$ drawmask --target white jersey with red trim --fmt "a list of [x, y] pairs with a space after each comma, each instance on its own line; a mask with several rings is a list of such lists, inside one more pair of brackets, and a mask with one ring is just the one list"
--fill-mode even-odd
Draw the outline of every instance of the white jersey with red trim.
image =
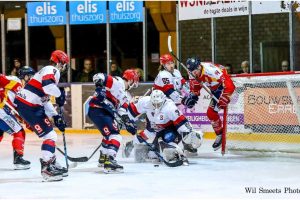
[[35, 74], [25, 86], [24, 88], [19, 91], [17, 96], [16, 99], [29, 106], [35, 107], [40, 106], [44, 106], [47, 115], [50, 117], [57, 114], [53, 106], [49, 101], [50, 96], [58, 97], [62, 94], [61, 93], [57, 85], [59, 81], [60, 77], [60, 73], [58, 69], [53, 66], [50, 65], [43, 67], [39, 72]]
[[[109, 75], [103, 74], [102, 75], [103, 83], [105, 87], [106, 91], [106, 98], [104, 102], [106, 104], [110, 105], [116, 109], [117, 109], [120, 115], [122, 115], [125, 113], [128, 106], [129, 101], [125, 90], [125, 84], [123, 79], [119, 77], [114, 77]], [[98, 103], [95, 96], [90, 102], [90, 106], [95, 107], [97, 107]]]
[[134, 120], [135, 120], [138, 115], [146, 113], [148, 119], [149, 119], [151, 126], [151, 128], [155, 130], [155, 132], [158, 132], [165, 129], [172, 128], [176, 127], [175, 128], [179, 133], [188, 132], [191, 130], [191, 126], [189, 122], [188, 122], [186, 118], [176, 106], [174, 102], [170, 99], [167, 99], [160, 109], [155, 109], [152, 104], [150, 100], [151, 96], [144, 96], [146, 97], [142, 97], [135, 103], [130, 103], [129, 107], [128, 108], [129, 113], [129, 117]]
[[181, 104], [181, 102], [182, 98], [180, 89], [181, 90], [186, 81], [185, 80], [182, 76], [179, 70], [176, 69], [175, 68], [173, 73], [168, 72], [167, 70], [163, 70], [159, 72], [154, 82], [154, 88], [163, 91], [165, 95], [172, 99], [176, 104]]

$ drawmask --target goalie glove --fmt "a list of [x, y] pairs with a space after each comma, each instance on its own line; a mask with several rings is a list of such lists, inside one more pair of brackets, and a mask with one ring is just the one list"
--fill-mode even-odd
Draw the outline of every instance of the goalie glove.
[[228, 106], [228, 105], [230, 102], [230, 98], [228, 94], [224, 93], [223, 92], [219, 99], [218, 106], [219, 108], [223, 109]]
[[192, 94], [188, 94], [190, 95], [184, 97], [182, 100], [182, 104], [187, 106], [187, 107], [191, 109], [192, 108], [194, 107], [198, 100], [199, 99], [197, 95], [190, 93]]

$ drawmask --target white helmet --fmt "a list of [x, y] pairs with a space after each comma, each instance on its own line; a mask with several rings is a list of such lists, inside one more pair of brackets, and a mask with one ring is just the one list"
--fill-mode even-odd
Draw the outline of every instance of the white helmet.
[[101, 86], [102, 87], [104, 83], [105, 79], [105, 75], [102, 73], [98, 73], [93, 76], [93, 81], [96, 87]]
[[161, 108], [164, 103], [165, 103], [166, 99], [166, 95], [160, 90], [153, 90], [150, 96], [150, 100], [154, 108], [157, 109]]

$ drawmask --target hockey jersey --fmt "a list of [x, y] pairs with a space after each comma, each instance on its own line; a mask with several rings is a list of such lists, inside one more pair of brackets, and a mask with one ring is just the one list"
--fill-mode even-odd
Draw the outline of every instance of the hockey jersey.
[[[21, 88], [21, 83], [13, 79], [12, 79], [7, 76], [0, 74], [0, 90], [3, 90], [4, 94], [4, 98], [2, 102], [0, 102], [0, 108], [3, 108], [5, 104], [5, 102], [10, 100], [9, 97], [10, 96], [17, 93]], [[14, 94], [9, 94], [12, 93]]]
[[50, 101], [49, 103], [50, 96], [58, 97], [62, 94], [61, 93], [57, 85], [59, 81], [60, 77], [60, 73], [58, 69], [53, 66], [49, 65], [43, 68], [31, 78], [24, 88], [19, 91], [17, 96], [16, 97], [17, 100], [31, 107], [34, 107], [43, 106], [47, 115], [47, 116], [51, 117], [55, 115], [57, 115], [57, 113]]
[[180, 91], [185, 83], [186, 83], [185, 79], [183, 78], [179, 70], [176, 69], [175, 68], [173, 73], [171, 73], [165, 70], [160, 71], [156, 78], [154, 82], [154, 88], [159, 90], [163, 91], [165, 95], [172, 99], [176, 104], [181, 104], [182, 97], [181, 95], [181, 91]]
[[138, 115], [142, 114], [146, 114], [151, 126], [151, 129], [154, 129], [155, 133], [161, 131], [165, 129], [171, 129], [175, 128], [179, 133], [188, 132], [192, 130], [190, 123], [188, 121], [184, 115], [179, 111], [174, 102], [170, 99], [166, 99], [165, 103], [162, 106], [159, 110], [154, 108], [150, 100], [151, 96], [144, 96], [146, 97], [142, 97], [135, 103], [130, 103], [129, 107], [128, 108], [129, 113], [129, 117], [134, 120]]
[[125, 91], [125, 84], [123, 79], [119, 77], [114, 77], [109, 75], [103, 74], [102, 73], [103, 85], [105, 86], [106, 94], [106, 98], [103, 102], [98, 100], [95, 94], [89, 102], [90, 107], [98, 107], [107, 109], [107, 105], [113, 108], [114, 109], [118, 110], [119, 114], [122, 115], [126, 112], [128, 105], [129, 102]]
[[203, 82], [211, 91], [215, 91], [216, 90], [222, 85], [224, 89], [223, 93], [232, 94], [234, 91], [235, 87], [233, 82], [227, 72], [224, 66], [218, 64], [214, 64], [209, 62], [201, 62], [202, 68], [201, 74], [198, 78], [196, 76], [197, 80], [193, 79], [190, 80], [190, 90], [195, 93], [195, 94], [200, 95], [200, 91], [202, 87], [199, 83], [198, 81]]

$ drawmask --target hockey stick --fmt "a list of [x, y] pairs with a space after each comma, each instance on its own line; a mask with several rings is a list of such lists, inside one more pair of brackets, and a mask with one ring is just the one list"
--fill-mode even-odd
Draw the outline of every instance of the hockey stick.
[[171, 36], [169, 33], [168, 38], [168, 49], [169, 51], [179, 63], [188, 73], [188, 74], [200, 84], [211, 96], [216, 102], [219, 102], [219, 100], [214, 96], [209, 88], [195, 77], [188, 69], [179, 59], [173, 52], [172, 50], [171, 43]]
[[[65, 131], [62, 131], [63, 140], [64, 150], [64, 154], [66, 163], [67, 171], [69, 168], [68, 160], [67, 156], [68, 158], [67, 153], [66, 140], [65, 135]], [[63, 122], [64, 120], [63, 107], [59, 107], [59, 114], [61, 115]]]
[[169, 167], [177, 167], [183, 165], [183, 161], [182, 160], [178, 160], [175, 162], [174, 163], [168, 162], [163, 158], [159, 152], [157, 152], [155, 148], [144, 139], [144, 138], [137, 134], [137, 138], [145, 143], [150, 149], [152, 151], [157, 155], [159, 159], [163, 162]]

